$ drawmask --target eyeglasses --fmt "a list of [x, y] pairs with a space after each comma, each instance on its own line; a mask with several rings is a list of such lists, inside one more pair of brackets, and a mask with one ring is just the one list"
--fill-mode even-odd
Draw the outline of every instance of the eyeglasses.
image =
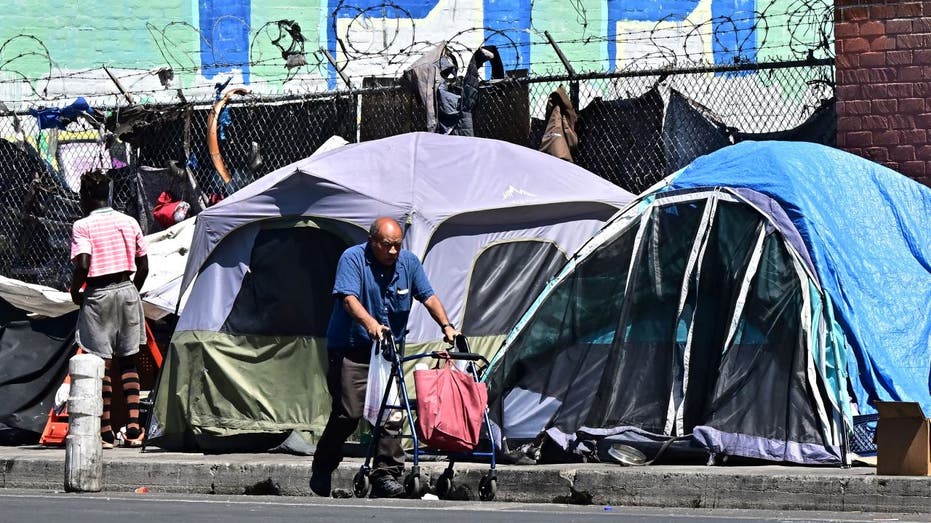
[[394, 248], [400, 250], [401, 246], [401, 242], [393, 242], [386, 240], [377, 240], [377, 243], [382, 247], [387, 250]]

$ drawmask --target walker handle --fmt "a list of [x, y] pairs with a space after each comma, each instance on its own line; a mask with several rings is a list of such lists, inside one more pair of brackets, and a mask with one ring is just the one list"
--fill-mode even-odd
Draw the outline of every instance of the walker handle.
[[480, 354], [472, 353], [450, 352], [442, 351], [431, 351], [431, 356], [435, 358], [439, 358], [455, 360], [480, 361], [488, 364], [488, 360]]

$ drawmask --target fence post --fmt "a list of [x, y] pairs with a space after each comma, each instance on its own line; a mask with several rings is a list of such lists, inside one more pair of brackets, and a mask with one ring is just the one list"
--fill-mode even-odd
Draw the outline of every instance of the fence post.
[[134, 100], [132, 96], [123, 86], [119, 80], [106, 66], [102, 66], [103, 69], [113, 82], [129, 104], [134, 105]]
[[549, 43], [554, 49], [558, 57], [566, 70], [569, 77], [570, 87], [570, 100], [574, 108], [577, 110], [579, 109], [579, 84], [576, 73], [574, 69], [561, 49], [552, 37], [548, 31], [544, 31], [544, 34]]
[[68, 400], [69, 430], [66, 440], [65, 469], [64, 487], [67, 492], [101, 492], [102, 464], [102, 449], [100, 431], [100, 418], [102, 414], [102, 381], [104, 370], [104, 363], [101, 358], [88, 354], [81, 354], [72, 357], [69, 363], [69, 372], [71, 376], [71, 386]]
[[[337, 64], [336, 60], [325, 47], [321, 47], [320, 50], [337, 73], [346, 85], [348, 90], [351, 92], [353, 88], [352, 87], [351, 82], [349, 78]], [[341, 46], [343, 44], [340, 42]]]

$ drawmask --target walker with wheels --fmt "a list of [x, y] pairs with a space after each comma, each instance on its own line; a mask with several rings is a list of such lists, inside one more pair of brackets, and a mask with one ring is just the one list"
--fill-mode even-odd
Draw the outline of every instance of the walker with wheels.
[[[489, 451], [451, 452], [423, 446], [415, 428], [416, 400], [409, 397], [403, 369], [405, 363], [425, 358], [439, 359], [446, 358], [451, 360], [468, 362], [467, 371], [477, 383], [479, 379], [474, 362], [489, 362], [482, 356], [470, 352], [466, 338], [460, 334], [454, 341], [455, 352], [435, 351], [405, 356], [395, 348], [399, 345], [389, 333], [380, 355], [391, 362], [390, 380], [395, 380], [398, 387], [398, 403], [390, 402], [390, 381], [383, 394], [377, 419], [384, 420], [386, 411], [400, 411], [406, 418], [409, 434], [400, 433], [397, 438], [413, 440], [412, 465], [403, 480], [406, 497], [421, 498], [427, 491], [428, 484], [420, 470], [420, 455], [446, 456], [450, 463], [438, 478], [434, 487], [438, 498], [445, 499], [453, 490], [454, 466], [457, 458], [475, 457], [489, 459], [489, 470], [481, 477], [478, 487], [479, 499], [483, 501], [493, 501], [497, 490], [496, 451], [486, 404], [483, 415], [483, 432], [490, 445]], [[382, 423], [374, 425], [372, 437], [367, 446], [364, 463], [353, 479], [353, 492], [356, 497], [367, 498], [372, 488], [370, 479], [371, 465], [379, 439], [385, 437]]]

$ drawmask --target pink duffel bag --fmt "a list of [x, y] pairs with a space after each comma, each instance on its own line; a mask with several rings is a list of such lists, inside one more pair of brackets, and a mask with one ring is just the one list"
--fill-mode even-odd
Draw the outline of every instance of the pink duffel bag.
[[447, 358], [443, 358], [440, 368], [414, 371], [414, 380], [417, 399], [417, 419], [416, 428], [419, 439], [429, 447], [437, 450], [455, 452], [468, 452], [473, 450], [478, 443], [487, 401], [487, 389], [485, 384], [476, 382], [471, 374], [461, 371]]

